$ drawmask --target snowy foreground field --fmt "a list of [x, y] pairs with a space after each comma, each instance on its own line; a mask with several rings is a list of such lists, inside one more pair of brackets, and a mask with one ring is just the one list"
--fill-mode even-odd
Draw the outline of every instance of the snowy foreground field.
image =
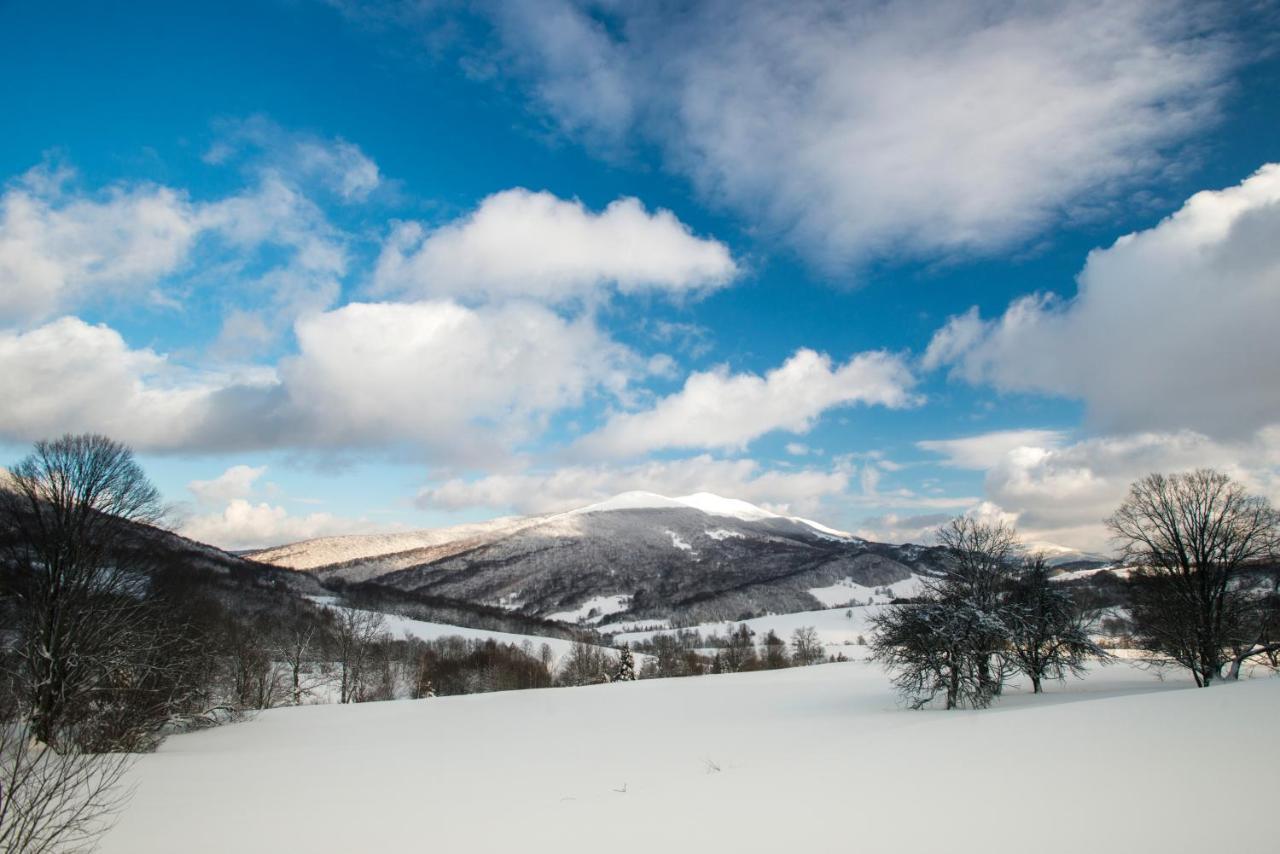
[[1280, 679], [1265, 678], [1199, 691], [1118, 665], [1041, 698], [1016, 691], [985, 712], [909, 712], [897, 708], [884, 675], [861, 661], [792, 670], [346, 706], [307, 706], [269, 711], [248, 722], [170, 739], [133, 769], [136, 795], [102, 848], [108, 852], [587, 852], [925, 852], [1261, 852], [1278, 850], [1273, 808], [1280, 788], [1280, 741], [1273, 737]]

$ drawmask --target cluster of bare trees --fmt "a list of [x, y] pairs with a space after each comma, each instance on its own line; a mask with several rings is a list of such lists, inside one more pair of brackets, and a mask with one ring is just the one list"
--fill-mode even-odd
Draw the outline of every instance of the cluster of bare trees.
[[939, 531], [939, 541], [949, 557], [943, 574], [923, 580], [924, 589], [915, 602], [887, 609], [872, 617], [871, 656], [893, 672], [895, 687], [912, 708], [920, 708], [942, 695], [947, 709], [989, 706], [1010, 676], [1021, 671], [1040, 693], [1044, 679], [1061, 679], [1070, 673], [1079, 673], [1088, 659], [1107, 655], [1091, 638], [1087, 624], [1066, 593], [1050, 581], [1050, 574], [1042, 558], [1022, 556], [1014, 530], [1007, 526], [959, 516]]
[[[1259, 661], [1275, 670], [1280, 664], [1280, 517], [1267, 501], [1218, 471], [1200, 470], [1174, 475], [1153, 474], [1133, 484], [1125, 501], [1107, 522], [1130, 576], [1120, 589], [1128, 618], [1111, 614], [1106, 620], [1126, 625], [1152, 665], [1185, 667], [1201, 687], [1223, 678], [1236, 679], [1246, 664]], [[943, 528], [938, 536], [950, 560], [941, 576], [925, 580], [923, 594], [915, 601], [873, 616], [872, 655], [893, 673], [895, 686], [913, 708], [923, 707], [941, 694], [947, 708], [988, 706], [1000, 693], [1008, 677], [1021, 672], [1039, 693], [1045, 680], [1080, 674], [1087, 661], [1107, 656], [1093, 638], [1082, 608], [1052, 576], [1042, 557], [1024, 555], [1011, 528], [961, 517]]]

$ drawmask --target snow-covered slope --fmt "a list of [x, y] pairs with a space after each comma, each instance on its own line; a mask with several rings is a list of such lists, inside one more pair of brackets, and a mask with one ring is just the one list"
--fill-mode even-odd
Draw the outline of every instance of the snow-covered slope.
[[1069, 564], [1106, 564], [1112, 560], [1105, 555], [1091, 552], [1087, 552], [1045, 541], [1028, 541], [1023, 543], [1024, 550], [1029, 553], [1039, 553], [1044, 555], [1049, 566], [1054, 567]]
[[776, 513], [743, 501], [702, 493], [672, 498], [648, 492], [629, 492], [569, 512], [410, 533], [325, 538], [254, 553], [253, 558], [311, 572], [328, 584], [374, 583], [417, 596], [433, 596], [520, 611], [526, 615], [574, 622], [581, 616], [587, 619], [712, 619], [746, 612], [804, 610], [824, 603], [807, 593], [848, 579], [855, 584], [882, 585], [908, 578], [921, 551], [903, 564], [904, 548], [872, 544], [817, 523]]
[[[1274, 799], [1280, 788], [1280, 740], [1268, 736], [1280, 698], [1280, 679], [1265, 679], [1199, 691], [1118, 665], [1040, 697], [1013, 690], [985, 712], [911, 712], [898, 708], [882, 672], [857, 662], [794, 670], [345, 706], [312, 706], [267, 711], [246, 722], [171, 738], [154, 754], [141, 757], [131, 773], [136, 795], [101, 848], [106, 854], [426, 851], [469, 852], [786, 852], [960, 852], [966, 854], [1117, 852], [1261, 852], [1275, 850]], [[1243, 741], [1221, 738], [1224, 720], [1238, 733], [1259, 734]]]
[[249, 553], [245, 556], [260, 562], [298, 570], [309, 570], [356, 560], [378, 558], [402, 553], [441, 548], [450, 544], [500, 536], [538, 522], [543, 517], [506, 517], [485, 522], [434, 529], [391, 533], [336, 536], [312, 539]]
[[694, 509], [711, 516], [721, 516], [747, 521], [782, 519], [800, 523], [820, 533], [840, 538], [853, 539], [851, 535], [806, 519], [784, 516], [737, 499], [725, 498], [704, 492], [672, 499], [652, 492], [635, 491], [620, 494], [609, 499], [560, 514], [525, 517], [505, 517], [485, 522], [417, 531], [318, 538], [257, 551], [246, 555], [257, 561], [298, 570], [308, 570], [383, 557], [387, 566], [405, 563], [389, 558], [397, 554], [420, 562], [418, 552], [436, 551], [436, 557], [538, 526], [553, 525], [566, 529], [569, 517], [616, 511]]

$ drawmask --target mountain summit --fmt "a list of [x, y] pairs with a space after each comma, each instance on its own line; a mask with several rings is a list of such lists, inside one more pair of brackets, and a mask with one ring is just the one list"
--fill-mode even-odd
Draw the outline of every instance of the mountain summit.
[[607, 622], [628, 619], [736, 619], [747, 613], [805, 610], [825, 604], [809, 591], [843, 584], [869, 587], [893, 584], [936, 565], [935, 549], [871, 543], [818, 523], [773, 512], [740, 500], [702, 493], [673, 498], [647, 492], [630, 492], [563, 513], [505, 519], [420, 532], [327, 538], [270, 549], [251, 555], [257, 560], [311, 572], [326, 584], [388, 587], [407, 594], [469, 601], [545, 618], [572, 620], [587, 616]]

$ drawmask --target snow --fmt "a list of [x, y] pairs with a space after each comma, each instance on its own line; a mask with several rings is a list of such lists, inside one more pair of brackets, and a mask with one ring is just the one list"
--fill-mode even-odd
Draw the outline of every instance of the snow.
[[486, 640], [491, 639], [499, 643], [521, 645], [527, 642], [532, 644], [535, 656], [543, 643], [550, 645], [555, 660], [568, 653], [572, 645], [572, 641], [560, 638], [520, 634], [491, 630], [480, 629], [416, 620], [396, 615], [386, 614], [383, 628], [397, 638], [407, 635], [426, 641], [434, 640], [444, 637], [457, 636], [469, 640]]
[[690, 553], [691, 555], [696, 554], [692, 546], [676, 532], [669, 530], [664, 531], [670, 536], [674, 548]]
[[1050, 567], [1077, 561], [1087, 561], [1108, 562], [1112, 559], [1099, 553], [1088, 552], [1046, 541], [1027, 541], [1022, 543], [1022, 548], [1025, 552], [1044, 554]]
[[[383, 629], [397, 639], [406, 635], [426, 641], [447, 637], [461, 637], [468, 640], [493, 640], [499, 643], [521, 645], [528, 641], [533, 647], [535, 656], [543, 643], [551, 647], [554, 661], [558, 662], [561, 657], [570, 651], [573, 642], [566, 639], [536, 635], [531, 635], [483, 629], [479, 629], [413, 619], [393, 614], [384, 613]], [[337, 607], [337, 597], [313, 596], [307, 598], [319, 605], [327, 607]]]
[[808, 519], [801, 517], [789, 517], [794, 521], [805, 525], [811, 528], [830, 539], [845, 541], [862, 541], [861, 539], [848, 532], [837, 530]]
[[721, 528], [722, 529], [712, 529], [705, 532], [708, 537], [714, 540], [719, 541], [732, 538], [741, 538], [745, 539], [745, 535], [740, 532]]
[[[583, 621], [594, 623], [599, 622], [603, 617], [628, 610], [631, 603], [631, 596], [624, 594], [600, 595], [591, 597], [575, 609], [557, 612], [549, 615], [549, 619], [576, 624]], [[592, 610], [598, 611], [594, 617], [589, 616]]]
[[[804, 518], [783, 516], [738, 499], [727, 498], [704, 492], [673, 498], [646, 491], [633, 491], [620, 494], [606, 500], [562, 513], [540, 516], [508, 517], [444, 528], [392, 533], [338, 536], [314, 539], [253, 552], [245, 556], [254, 560], [296, 570], [313, 570], [338, 564], [359, 563], [342, 569], [344, 580], [355, 582], [451, 556], [467, 549], [524, 531], [535, 529], [544, 537], [581, 537], [581, 516], [593, 513], [649, 509], [680, 510], [694, 509], [710, 516], [733, 518], [749, 522], [782, 518], [804, 525], [820, 536], [838, 540], [858, 540], [851, 535]], [[743, 535], [718, 528], [715, 539]]]
[[651, 509], [685, 509], [686, 505], [676, 499], [669, 498], [655, 493], [640, 491], [633, 491], [620, 494], [601, 502], [570, 511], [571, 514], [579, 514], [620, 510]]
[[671, 628], [669, 619], [651, 619], [611, 622], [599, 627], [600, 631], [608, 633], [637, 632], [653, 632]]
[[130, 773], [133, 800], [102, 844], [105, 854], [404, 851], [657, 852], [976, 852], [1162, 852], [1275, 850], [1274, 795], [1280, 788], [1280, 739], [1224, 739], [1224, 721], [1237, 733], [1270, 733], [1280, 698], [1280, 679], [1261, 679], [1202, 690], [1116, 664], [1040, 697], [1010, 689], [995, 708], [979, 712], [906, 711], [898, 706], [883, 673], [868, 664], [853, 662], [780, 671], [342, 706], [307, 706], [266, 711], [250, 721], [170, 738], [155, 754], [142, 756]]
[[684, 505], [697, 509], [709, 515], [725, 516], [750, 521], [772, 518], [779, 518], [779, 514], [773, 513], [739, 499], [726, 498], [705, 492], [701, 492], [674, 499]]
[[[908, 579], [883, 586], [871, 587], [858, 584], [849, 577], [827, 587], [811, 588], [807, 591], [825, 605], [831, 607], [846, 605], [855, 599], [861, 603], [883, 604], [895, 598], [915, 596], [920, 590], [920, 576], [913, 575]], [[874, 591], [887, 589], [891, 592], [887, 597]]]
[[1132, 570], [1128, 567], [1119, 567], [1109, 564], [1101, 567], [1065, 572], [1052, 576], [1051, 581], [1064, 582], [1085, 579], [1103, 572], [1108, 572], [1120, 577], [1127, 577]]
[[367, 559], [427, 548], [437, 548], [462, 540], [495, 536], [510, 533], [538, 522], [543, 517], [504, 517], [485, 522], [443, 528], [393, 533], [337, 536], [313, 539], [250, 553], [244, 556], [253, 560], [296, 570], [307, 570], [359, 559]]
[[870, 635], [869, 617], [881, 610], [881, 606], [845, 607], [764, 616], [745, 620], [703, 624], [683, 629], [645, 629], [615, 634], [612, 641], [617, 645], [648, 639], [658, 634], [675, 634], [682, 630], [696, 629], [704, 638], [715, 636], [725, 638], [742, 623], [755, 633], [757, 642], [772, 630], [785, 640], [789, 641], [793, 632], [800, 627], [813, 627], [829, 656], [842, 653], [849, 658], [864, 658], [868, 648], [856, 644], [860, 635], [865, 639]]

